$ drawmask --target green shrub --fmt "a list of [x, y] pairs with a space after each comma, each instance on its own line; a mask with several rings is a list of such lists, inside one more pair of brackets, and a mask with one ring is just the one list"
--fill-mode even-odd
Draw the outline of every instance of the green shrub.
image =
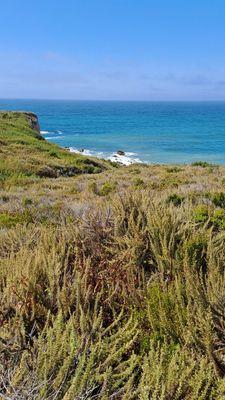
[[90, 174], [97, 174], [101, 172], [102, 172], [102, 168], [100, 166], [88, 164], [83, 163], [83, 170], [82, 172]]
[[209, 218], [209, 210], [207, 205], [199, 205], [193, 210], [194, 218], [195, 222], [200, 223], [205, 223]]
[[54, 151], [49, 151], [49, 155], [52, 157], [56, 158], [60, 158], [58, 153]]
[[26, 197], [22, 199], [22, 204], [23, 206], [27, 206], [32, 205], [33, 202], [31, 198], [28, 198]]
[[212, 167], [213, 165], [205, 161], [196, 161], [194, 162], [190, 165], [195, 166], [199, 166], [204, 168], [208, 167]]
[[109, 182], [105, 182], [101, 187], [99, 190], [98, 194], [101, 196], [105, 196], [109, 194], [114, 191], [116, 186], [115, 183], [113, 184]]
[[197, 234], [194, 238], [190, 239], [187, 243], [187, 252], [190, 262], [191, 265], [195, 268], [197, 268], [197, 271], [202, 273], [206, 273], [207, 265], [207, 246], [208, 240], [207, 242], [207, 237], [202, 235], [203, 234]]
[[163, 189], [168, 187], [172, 187], [177, 188], [182, 184], [187, 183], [182, 180], [175, 175], [174, 176], [170, 174], [171, 175], [169, 175], [162, 179], [161, 184], [161, 188]]
[[2, 181], [3, 182], [4, 181], [11, 175], [10, 172], [6, 171], [0, 170], [0, 183]]
[[134, 168], [130, 170], [131, 173], [135, 175], [138, 174], [142, 173], [141, 172], [139, 168]]
[[166, 203], [172, 203], [176, 206], [180, 206], [184, 200], [185, 198], [184, 196], [175, 194], [170, 194], [172, 195], [169, 195], [166, 201], [168, 202]]
[[133, 186], [136, 188], [143, 188], [145, 185], [144, 180], [138, 177], [134, 179], [133, 182]]
[[220, 229], [225, 229], [225, 210], [220, 209], [216, 209], [218, 210], [215, 210], [213, 215], [210, 220], [214, 226], [215, 228]]
[[211, 196], [211, 199], [214, 205], [217, 207], [225, 208], [225, 193], [221, 192], [220, 192], [218, 193], [217, 193]]
[[6, 203], [7, 202], [10, 200], [9, 196], [5, 195], [2, 195], [1, 200], [2, 198], [2, 201]]
[[119, 163], [114, 161], [109, 160], [103, 160], [108, 162], [106, 163], [109, 163], [112, 167], [117, 168], [119, 168]]
[[79, 189], [77, 185], [75, 184], [72, 188], [71, 186], [69, 193], [71, 194], [75, 194], [79, 193]]
[[4, 213], [0, 214], [0, 228], [11, 228], [19, 224], [26, 224], [32, 222], [33, 219], [31, 214], [28, 212], [24, 212], [22, 213], [12, 213], [14, 214]]
[[183, 171], [183, 169], [177, 166], [171, 166], [173, 167], [168, 167], [166, 168], [166, 172], [171, 173], [177, 173]]

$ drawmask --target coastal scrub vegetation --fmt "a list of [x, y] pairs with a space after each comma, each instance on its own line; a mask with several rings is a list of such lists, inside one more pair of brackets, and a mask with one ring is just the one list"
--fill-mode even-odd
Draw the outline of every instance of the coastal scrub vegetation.
[[[185, 166], [135, 165], [114, 167], [106, 162], [90, 160], [99, 164], [101, 171], [79, 171], [76, 176], [62, 175], [55, 177], [37, 175], [36, 164], [27, 161], [27, 173], [18, 168], [22, 151], [27, 152], [26, 144], [20, 144], [18, 153], [15, 152], [16, 133], [10, 137], [8, 124], [0, 127], [0, 140], [7, 144], [0, 145], [1, 156], [0, 233], [0, 398], [12, 400], [26, 399], [93, 400], [97, 399], [110, 400], [223, 400], [225, 396], [225, 187], [225, 166]], [[34, 137], [30, 129], [19, 126], [15, 131], [31, 145], [38, 140], [42, 146], [55, 146]], [[74, 159], [56, 146], [61, 162], [82, 164], [82, 155]], [[31, 159], [37, 156], [42, 166], [52, 165], [52, 157], [46, 150], [43, 157], [33, 152]], [[31, 164], [36, 166], [29, 170]]]

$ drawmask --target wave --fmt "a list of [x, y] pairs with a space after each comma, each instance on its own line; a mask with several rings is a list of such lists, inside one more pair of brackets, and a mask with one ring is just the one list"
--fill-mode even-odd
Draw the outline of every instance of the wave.
[[73, 147], [69, 147], [70, 152], [71, 152], [88, 156], [94, 156], [92, 157], [102, 158], [115, 162], [128, 166], [129, 165], [139, 163], [144, 163], [138, 158], [132, 156], [136, 155], [138, 153], [128, 152], [123, 155], [120, 155], [115, 152], [110, 154], [107, 154], [103, 152], [99, 152], [87, 149], [78, 149]]
[[59, 135], [63, 135], [63, 132], [59, 130], [57, 131], [52, 131], [42, 130], [39, 132], [43, 135], [48, 135], [46, 134], [50, 135], [54, 135], [58, 134]]
[[137, 155], [137, 153], [131, 152], [126, 152], [126, 155], [129, 156], [133, 156]]
[[[58, 136], [48, 136], [50, 137], [45, 137], [46, 140], [59, 139]], [[61, 136], [62, 139], [64, 136]]]
[[[86, 149], [78, 149], [73, 147], [69, 147], [70, 152], [81, 154], [87, 156], [91, 156], [116, 162], [125, 165], [129, 165], [138, 163], [142, 163], [142, 161], [137, 157], [137, 153], [133, 152], [127, 152], [123, 154], [125, 155], [121, 155], [115, 152], [111, 153], [101, 152], [103, 151], [97, 151]], [[44, 135], [49, 135], [44, 137], [46, 140], [50, 140], [59, 139], [59, 134], [61, 139], [62, 137], [63, 139], [63, 132], [59, 130], [55, 131], [53, 131], [41, 130], [41, 134]]]
[[104, 157], [104, 153], [102, 152], [97, 152], [92, 150], [84, 149], [80, 149], [80, 150], [73, 147], [69, 147], [70, 152], [71, 152], [84, 155], [88, 156], [92, 156], [100, 158], [103, 158]]
[[[138, 158], [132, 158], [132, 157], [129, 153], [125, 153], [125, 155], [118, 155], [116, 152], [109, 157], [108, 158], [109, 160], [114, 162], [118, 162], [124, 165], [129, 165], [138, 163], [142, 163], [142, 161]], [[136, 153], [131, 153], [134, 154]]]

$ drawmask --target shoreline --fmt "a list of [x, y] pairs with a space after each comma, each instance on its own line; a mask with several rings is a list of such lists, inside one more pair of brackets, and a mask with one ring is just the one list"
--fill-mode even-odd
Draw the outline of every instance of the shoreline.
[[68, 148], [70, 152], [82, 155], [99, 158], [100, 159], [118, 163], [127, 166], [134, 164], [146, 164], [138, 158], [132, 158], [132, 156], [136, 155], [135, 153], [125, 152], [123, 153], [125, 154], [118, 154], [118, 152], [113, 152], [110, 156], [104, 157], [102, 152], [102, 154], [86, 149], [79, 150], [73, 147], [68, 147]]
[[[84, 148], [79, 149], [72, 146], [62, 146], [57, 143], [60, 148], [68, 150], [71, 153], [73, 153], [89, 157], [93, 157], [103, 161], [109, 161], [125, 166], [135, 165], [139, 164], [148, 166], [152, 165], [167, 166], [189, 166], [194, 165], [199, 166], [197, 165], [220, 166], [224, 166], [225, 164], [220, 162], [212, 162], [209, 160], [205, 160], [201, 158], [196, 158], [189, 162], [151, 162], [143, 161], [139, 158], [137, 153], [133, 152], [127, 152], [119, 150], [107, 154], [102, 151], [91, 150]], [[52, 132], [45, 130], [40, 130], [41, 135], [46, 141], [57, 144], [54, 140], [64, 134], [60, 131]], [[46, 136], [50, 134], [54, 134], [54, 136]], [[118, 154], [122, 152], [124, 154]]]
[[[131, 152], [127, 152], [118, 150], [111, 153], [107, 154], [102, 151], [96, 151], [83, 148], [81, 149], [76, 148], [72, 146], [66, 146], [68, 147], [60, 146], [61, 147], [68, 150], [72, 153], [74, 153], [82, 155], [91, 157], [95, 157], [102, 160], [105, 160], [113, 162], [127, 166], [134, 164], [150, 164], [139, 159], [137, 153]], [[42, 137], [46, 140], [50, 142], [64, 134], [60, 131], [50, 132], [46, 130], [40, 130], [40, 133]], [[51, 134], [55, 135], [53, 136], [45, 136]]]
[[84, 156], [96, 158], [103, 161], [109, 161], [117, 164], [123, 166], [138, 165], [136, 164], [147, 165], [163, 165], [170, 166], [168, 165], [177, 166], [200, 165], [204, 164], [210, 166], [224, 166], [225, 162], [217, 161], [212, 161], [209, 159], [206, 160], [205, 158], [200, 156], [193, 159], [189, 161], [179, 161], [157, 162], [141, 160], [136, 152], [128, 152], [121, 150], [115, 150], [112, 152], [107, 152], [84, 148], [78, 148], [71, 146], [63, 146], [53, 139], [63, 138], [64, 136], [63, 132], [59, 130], [53, 131], [43, 130], [39, 130], [40, 134], [42, 138], [50, 143], [56, 144], [63, 149], [67, 150], [71, 153], [79, 154]]

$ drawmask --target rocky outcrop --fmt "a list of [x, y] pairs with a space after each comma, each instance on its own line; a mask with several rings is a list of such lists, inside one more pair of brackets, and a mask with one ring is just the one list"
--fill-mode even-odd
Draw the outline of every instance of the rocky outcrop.
[[126, 155], [125, 154], [125, 152], [121, 150], [118, 150], [117, 153], [117, 155], [122, 156]]
[[37, 115], [36, 114], [32, 112], [20, 111], [2, 111], [4, 110], [0, 111], [0, 118], [7, 121], [7, 122], [11, 122], [13, 118], [14, 120], [20, 117], [22, 113], [24, 115], [27, 121], [30, 128], [34, 130], [40, 135], [40, 127]]
[[31, 112], [22, 112], [25, 116], [26, 117], [31, 128], [38, 132], [40, 135], [40, 127], [37, 115]]

